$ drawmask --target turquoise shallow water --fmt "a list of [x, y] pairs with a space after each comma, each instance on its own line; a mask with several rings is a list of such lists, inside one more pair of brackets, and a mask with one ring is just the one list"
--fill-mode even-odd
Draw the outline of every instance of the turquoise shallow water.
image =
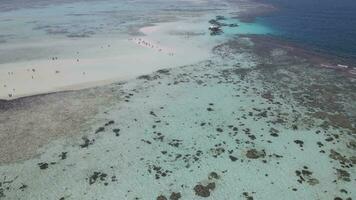
[[[0, 166], [0, 199], [57, 199], [61, 200], [80, 199], [155, 199], [159, 200], [206, 199], [228, 200], [233, 199], [355, 199], [356, 176], [355, 165], [356, 140], [355, 136], [356, 96], [355, 79], [331, 69], [325, 69], [285, 48], [263, 40], [265, 34], [275, 34], [274, 30], [260, 23], [246, 23], [230, 18], [226, 9], [221, 11], [227, 18], [226, 23], [237, 23], [239, 27], [223, 27], [223, 35], [210, 36], [208, 31], [196, 34], [193, 38], [220, 42], [212, 49], [212, 56], [200, 62], [185, 66], [174, 66], [126, 81], [89, 89], [34, 96], [11, 101], [0, 101], [0, 129], [5, 131], [0, 133], [1, 144], [10, 148], [5, 151], [18, 153], [1, 159], [5, 160]], [[54, 5], [33, 9], [15, 10], [1, 14], [0, 27], [4, 27], [4, 44], [41, 38], [59, 38], [77, 39], [114, 34], [135, 35], [131, 28], [158, 22], [175, 20], [179, 17], [196, 17], [197, 12], [211, 16], [211, 9], [221, 4], [177, 4], [171, 1], [152, 4], [138, 1], [133, 3], [110, 1], [102, 3], [97, 1]], [[261, 40], [254, 40], [245, 34], [258, 34]], [[35, 153], [28, 156], [27, 152], [34, 149]], [[20, 30], [28, 30], [24, 36]], [[36, 9], [43, 11], [33, 14]], [[17, 152], [22, 151], [27, 157]]]
[[[154, 199], [174, 197], [181, 199], [313, 199], [354, 198], [355, 175], [354, 166], [355, 141], [352, 132], [352, 121], [345, 120], [333, 120], [353, 113], [334, 113], [335, 108], [341, 112], [343, 106], [355, 107], [354, 103], [347, 101], [349, 92], [355, 89], [348, 81], [339, 79], [337, 88], [330, 87], [328, 82], [334, 77], [333, 71], [317, 68], [310, 68], [309, 64], [280, 53], [271, 57], [260, 57], [253, 53], [254, 49], [245, 37], [218, 46], [214, 49], [215, 59], [177, 68], [160, 70], [152, 74], [139, 77], [126, 83], [119, 83], [95, 89], [55, 94], [54, 98], [68, 97], [82, 93], [91, 96], [103, 91], [105, 96], [109, 95], [113, 101], [101, 106], [98, 113], [88, 123], [80, 136], [53, 141], [39, 150], [40, 156], [26, 161], [0, 166], [0, 172], [3, 177], [0, 189], [2, 199]], [[335, 92], [339, 99], [330, 100], [325, 93]], [[32, 101], [46, 101], [50, 96], [33, 97]], [[318, 94], [316, 101], [322, 104], [312, 104], [311, 94]], [[275, 61], [272, 66], [263, 61], [268, 58]], [[309, 83], [319, 84], [317, 88]], [[276, 50], [266, 48], [267, 52]], [[5, 112], [11, 112], [11, 106]], [[27, 112], [26, 108], [20, 112]]]
[[[40, 38], [63, 37], [75, 38], [88, 37], [98, 34], [115, 34], [127, 32], [130, 27], [153, 23], [162, 22], [176, 19], [174, 13], [177, 9], [173, 2], [150, 2], [140, 1], [136, 2], [116, 1], [103, 1], [99, 2], [95, 1], [92, 2], [80, 1], [79, 2], [50, 4], [50, 5], [31, 8], [24, 8], [20, 6], [20, 8], [6, 12], [0, 13], [0, 27], [2, 31], [0, 35], [3, 43], [11, 43], [19, 41], [29, 41]], [[226, 23], [238, 23], [240, 27], [236, 28], [224, 27], [226, 34], [244, 34], [248, 33], [255, 34], [273, 33], [272, 29], [259, 23], [241, 23], [238, 19], [226, 19]], [[208, 9], [206, 5], [196, 5], [188, 2], [178, 7], [182, 10], [180, 16], [185, 13], [190, 13], [190, 9], [194, 9], [199, 15], [199, 12], [204, 13], [204, 9]], [[130, 11], [135, 9], [135, 13]]]
[[[102, 33], [108, 34], [122, 31], [130, 24], [148, 23], [149, 19], [144, 20], [144, 16], [148, 13], [154, 10], [159, 10], [162, 8], [157, 4], [149, 4], [144, 2], [133, 4], [123, 1], [107, 1], [99, 2], [95, 1], [90, 3], [89, 2], [78, 2], [49, 5], [44, 7], [14, 10], [12, 11], [2, 13], [1, 16], [2, 36], [11, 35], [11, 38], [25, 38], [29, 41], [34, 37], [56, 36], [54, 35], [72, 37], [88, 37], [91, 35]], [[128, 13], [134, 9], [138, 12], [128, 15]], [[167, 5], [162, 4], [162, 7]]]
[[230, 38], [232, 35], [239, 34], [277, 34], [277, 32], [271, 28], [258, 21], [257, 21], [254, 23], [247, 23], [241, 22], [237, 19], [233, 19], [231, 18], [223, 21], [224, 23], [233, 24], [237, 24], [240, 26], [236, 27], [228, 27], [224, 28], [224, 33], [228, 35]]
[[[172, 1], [157, 1], [153, 2], [141, 1], [134, 2], [105, 0], [107, 1], [99, 1], [58, 2], [30, 7], [23, 7], [22, 4], [16, 9], [0, 13], [0, 42], [4, 48], [0, 48], [0, 63], [3, 64], [21, 61], [28, 61], [38, 59], [47, 59], [57, 54], [61, 55], [72, 51], [71, 48], [66, 50], [60, 49], [60, 44], [56, 45], [57, 40], [84, 40], [87, 38], [97, 38], [101, 40], [106, 37], [129, 37], [142, 34], [137, 31], [142, 26], [152, 25], [155, 23], [173, 21], [178, 19], [195, 17], [201, 15], [211, 15], [212, 18], [216, 17], [210, 11], [210, 5], [206, 4], [195, 4], [190, 2], [186, 2], [178, 6]], [[223, 27], [224, 31], [223, 38], [229, 38], [239, 34], [271, 34], [276, 31], [260, 23], [243, 23], [226, 14], [227, 19], [223, 23], [236, 23], [240, 27]], [[223, 4], [212, 5], [216, 8], [228, 9]], [[54, 44], [40, 47], [41, 41], [46, 41], [42, 44]], [[206, 27], [204, 34], [208, 34], [209, 32]], [[7, 49], [13, 49], [11, 54]]]

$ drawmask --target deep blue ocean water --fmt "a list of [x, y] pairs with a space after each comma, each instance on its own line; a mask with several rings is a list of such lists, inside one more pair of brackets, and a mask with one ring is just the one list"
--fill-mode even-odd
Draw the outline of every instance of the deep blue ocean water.
[[285, 39], [287, 39], [325, 53], [329, 53], [348, 58], [356, 59], [356, 0], [271, 0], [263, 0], [263, 2], [270, 3], [278, 7], [278, 10], [266, 16], [260, 17], [258, 20], [262, 23], [274, 29]]

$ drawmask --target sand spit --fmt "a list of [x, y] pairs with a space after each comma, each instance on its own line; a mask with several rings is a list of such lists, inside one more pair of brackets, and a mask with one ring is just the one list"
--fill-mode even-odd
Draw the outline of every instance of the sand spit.
[[[139, 199], [241, 199], [354, 199], [356, 182], [355, 161], [356, 141], [355, 134], [355, 84], [333, 70], [318, 67], [306, 59], [288, 53], [288, 49], [264, 45], [265, 54], [258, 53], [261, 49], [249, 38], [239, 37], [213, 48], [213, 59], [177, 68], [164, 69], [142, 76], [123, 84], [100, 87], [96, 91], [52, 94], [36, 97], [43, 100], [81, 94], [85, 96], [100, 91], [104, 100], [110, 106], [102, 105], [96, 115], [92, 115], [78, 135], [53, 141], [39, 149], [37, 157], [18, 163], [3, 164], [0, 168], [1, 182], [0, 190], [2, 199]], [[25, 117], [30, 118], [48, 108], [34, 107]], [[8, 117], [23, 112], [6, 106]], [[49, 131], [40, 130], [38, 137], [31, 139], [42, 138]], [[51, 100], [51, 106], [59, 105], [59, 101]], [[61, 122], [67, 124], [73, 118]], [[30, 129], [24, 134], [29, 134], [34, 130]], [[66, 104], [76, 101], [71, 98]], [[9, 119], [4, 123], [12, 125]]]
[[[161, 6], [152, 6], [150, 2], [109, 1], [99, 2], [81, 2], [70, 4], [58, 2], [57, 9], [54, 5], [35, 8], [29, 8], [29, 13], [18, 10], [2, 13], [0, 17], [12, 19], [11, 22], [0, 21], [0, 25], [4, 30], [0, 37], [6, 41], [0, 48], [0, 99], [14, 99], [26, 96], [51, 92], [76, 89], [81, 88], [88, 83], [87, 87], [131, 79], [140, 75], [151, 73], [161, 68], [167, 68], [195, 63], [207, 59], [210, 55], [210, 49], [215, 45], [214, 40], [208, 40], [205, 34], [198, 35], [194, 40], [171, 33], [177, 32], [196, 32], [203, 33], [207, 32], [208, 21], [217, 11], [206, 11], [200, 7], [208, 6], [209, 2], [183, 1], [179, 6], [185, 8], [179, 11], [163, 9], [171, 4], [163, 1]], [[146, 6], [139, 12], [129, 12], [131, 7]], [[64, 18], [48, 16], [58, 9], [58, 15]], [[88, 13], [81, 14], [84, 5], [88, 6]], [[214, 8], [222, 8], [214, 3]], [[224, 6], [225, 10], [229, 7]]]
[[[214, 40], [207, 40], [205, 35], [201, 35], [193, 41], [179, 35], [171, 35], [170, 32], [179, 31], [179, 27], [190, 27], [185, 31], [195, 30], [207, 32], [207, 25], [201, 24], [195, 26], [196, 22], [184, 21], [164, 23], [156, 25], [154, 31], [148, 31], [142, 30], [146, 36], [138, 37], [127, 36], [126, 37], [106, 39], [102, 38], [91, 38], [74, 41], [61, 41], [58, 43], [65, 47], [70, 47], [75, 46], [70, 56], [63, 56], [55, 55], [45, 60], [37, 60], [26, 62], [19, 62], [0, 65], [0, 99], [14, 99], [25, 96], [58, 91], [79, 89], [120, 81], [124, 81], [145, 74], [150, 73], [162, 67], [170, 67], [191, 64], [206, 59], [210, 56], [210, 50], [214, 45]], [[50, 46], [54, 45], [53, 41], [47, 45]]]
[[[87, 88], [115, 82], [128, 80], [141, 75], [150, 73], [161, 68], [166, 68], [191, 64], [208, 59], [210, 55], [210, 50], [228, 36], [211, 37], [208, 29], [210, 20], [223, 13], [229, 18], [230, 14], [241, 17], [239, 14], [250, 12], [257, 6], [262, 8], [262, 4], [247, 1], [239, 2], [222, 2], [213, 0], [203, 1], [182, 1], [177, 9], [165, 1], [158, 2], [162, 7], [152, 6], [151, 2], [141, 1], [134, 2], [114, 1], [110, 0], [95, 4], [80, 2], [69, 9], [65, 2], [58, 2], [57, 6], [47, 6], [29, 9], [35, 15], [29, 15], [18, 10], [11, 11], [10, 14], [4, 13], [4, 17], [20, 24], [0, 23], [6, 30], [3, 35], [6, 42], [0, 46], [0, 99], [14, 99], [26, 96], [52, 92]], [[241, 33], [249, 29], [262, 32], [264, 28], [246, 24], [241, 26]], [[137, 6], [148, 7], [140, 12], [126, 12], [129, 8]], [[58, 14], [63, 15], [63, 19], [48, 17], [52, 20], [43, 20], [58, 9]], [[89, 6], [90, 12], [84, 14], [82, 9], [84, 5]], [[236, 34], [231, 26], [228, 34]], [[126, 18], [133, 20], [128, 24]], [[236, 19], [231, 19], [235, 25]], [[24, 23], [22, 19], [29, 19]]]

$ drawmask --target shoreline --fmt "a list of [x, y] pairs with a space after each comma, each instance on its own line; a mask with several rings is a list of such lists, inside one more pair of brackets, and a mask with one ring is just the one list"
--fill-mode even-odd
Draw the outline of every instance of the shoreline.
[[[239, 37], [245, 37], [249, 38], [259, 46], [270, 45], [286, 50], [291, 54], [308, 60], [308, 62], [314, 63], [317, 67], [335, 70], [336, 73], [341, 73], [347, 78], [356, 78], [356, 61], [352, 59], [345, 60], [345, 58], [316, 51], [307, 49], [303, 46], [301, 46], [293, 42], [281, 39], [275, 36], [265, 35], [243, 34], [239, 34]], [[8, 102], [23, 98], [42, 95], [46, 95], [56, 93], [81, 90], [95, 87], [99, 87], [103, 86], [117, 83], [122, 82], [126, 82], [132, 79], [135, 79], [140, 76], [150, 74], [161, 69], [155, 69], [157, 70], [147, 73], [140, 74], [132, 77], [126, 78], [119, 78], [100, 80], [86, 82], [82, 83], [74, 84], [56, 88], [49, 91], [35, 93], [31, 92], [25, 94], [10, 98], [0, 98], [0, 102]], [[174, 67], [180, 67], [179, 65]], [[163, 69], [168, 69], [166, 68], [160, 68]]]
[[[163, 44], [153, 35], [157, 34], [162, 36], [162, 32], [161, 27], [167, 24], [179, 24], [180, 20], [175, 22], [157, 23], [152, 26], [152, 24], [137, 29], [144, 36], [130, 36], [126, 39], [133, 44], [140, 48], [142, 47], [148, 50], [155, 51], [162, 56], [172, 57], [171, 61], [158, 62], [154, 61], [147, 67], [152, 70], [147, 70], [142, 73], [132, 71], [132, 70], [123, 69], [124, 73], [120, 76], [104, 75], [100, 79], [92, 76], [95, 71], [85, 72], [86, 64], [91, 69], [103, 65], [108, 65], [113, 66], [115, 62], [119, 63], [123, 61], [113, 59], [115, 57], [110, 56], [96, 59], [97, 64], [93, 64], [93, 60], [87, 60], [87, 64], [83, 63], [86, 59], [78, 58], [77, 60], [80, 64], [80, 68], [69, 69], [69, 66], [73, 66], [78, 65], [74, 59], [51, 66], [52, 71], [44, 72], [45, 74], [40, 76], [56, 77], [61, 76], [56, 82], [52, 79], [50, 84], [47, 79], [35, 84], [29, 88], [18, 89], [17, 87], [27, 86], [34, 83], [30, 80], [19, 82], [20, 85], [13, 81], [11, 76], [8, 80], [13, 82], [9, 85], [5, 83], [0, 84], [4, 91], [0, 94], [0, 99], [5, 100], [9, 100], [38, 94], [70, 90], [77, 90], [114, 83], [118, 81], [125, 81], [154, 71], [163, 67], [159, 65], [169, 65], [169, 68], [188, 64], [188, 62], [182, 62], [175, 64], [178, 60], [173, 58], [176, 56], [176, 51], [181, 52], [188, 48], [182, 47], [178, 49]], [[277, 36], [248, 34], [246, 35], [242, 34], [239, 36], [246, 36], [258, 40], [259, 37], [262, 42], [268, 41], [271, 37], [271, 43], [276, 42], [283, 46], [283, 45], [298, 49], [297, 51], [304, 56], [310, 52], [309, 59], [315, 59], [318, 57], [325, 61], [335, 59], [341, 61], [338, 63], [329, 61], [326, 63], [317, 63], [320, 65], [338, 70], [349, 76], [354, 76], [356, 73], [355, 65], [356, 61], [350, 60], [344, 60], [336, 55], [329, 55], [312, 50], [308, 50], [299, 44], [281, 39]], [[237, 2], [228, 2], [232, 5], [236, 5], [240, 6], [238, 11], [229, 13], [234, 17], [238, 19], [242, 22], [253, 22], [255, 18], [275, 11], [277, 8], [271, 5], [257, 1], [240, 0]], [[147, 56], [160, 56], [146, 53], [141, 54], [143, 59], [147, 59]], [[20, 74], [18, 79], [27, 79], [28, 75], [18, 72]], [[128, 61], [128, 65], [132, 65], [134, 58], [123, 58]], [[171, 25], [170, 30], [165, 27], [164, 32], [175, 32]], [[204, 60], [210, 52], [208, 50], [207, 54], [201, 57], [201, 60]], [[41, 68], [48, 70], [46, 64], [43, 63]], [[14, 73], [9, 70], [3, 70], [3, 75], [5, 78], [5, 71], [10, 71], [7, 73]], [[187, 55], [181, 54], [181, 60]], [[65, 76], [73, 76], [69, 79], [66, 79]], [[192, 59], [191, 64], [198, 61]], [[49, 86], [44, 86], [47, 80]], [[108, 64], [103, 61], [111, 60]], [[66, 74], [62, 74], [62, 67]], [[113, 72], [120, 73], [120, 69]], [[108, 45], [107, 48], [112, 48], [112, 45]], [[205, 32], [206, 34], [206, 29], [199, 29]], [[56, 66], [60, 66], [60, 69], [56, 69]], [[114, 68], [108, 68], [108, 72]], [[81, 73], [80, 80], [77, 78]], [[190, 53], [200, 50], [196, 49]], [[351, 66], [348, 69], [345, 65]], [[64, 82], [70, 82], [66, 85]], [[30, 90], [34, 88], [37, 90]], [[30, 66], [27, 70], [31, 69]]]
[[[63, 59], [60, 52], [58, 56], [54, 53], [48, 60], [44, 59], [34, 60], [29, 62], [25, 61], [0, 65], [3, 69], [0, 68], [0, 77], [3, 77], [3, 81], [0, 81], [0, 99], [9, 100], [43, 93], [56, 92], [64, 90], [74, 90], [112, 83], [119, 81], [123, 81], [152, 72], [163, 67], [170, 67], [192, 64], [200, 60], [203, 60], [210, 56], [210, 50], [214, 45], [206, 45], [205, 43], [213, 43], [214, 37], [209, 41], [202, 41], [203, 43], [195, 43], [194, 38], [201, 36], [203, 39], [208, 32], [209, 21], [215, 14], [209, 13], [194, 15], [191, 22], [187, 17], [171, 22], [155, 23], [150, 21], [146, 26], [138, 27], [138, 32], [144, 36], [127, 35], [129, 36], [123, 39], [124, 42], [117, 41], [117, 45], [111, 43], [110, 38], [101, 44], [93, 42], [91, 38], [82, 38], [89, 41], [89, 45], [83, 46], [85, 42], [76, 42], [76, 40], [72, 40], [74, 45], [85, 49], [92, 48], [98, 48], [87, 55], [78, 48], [71, 53], [66, 52]], [[133, 56], [132, 58], [127, 57], [125, 53], [123, 60], [116, 59], [115, 51], [121, 52], [123, 50], [116, 46], [122, 46], [128, 45]], [[183, 31], [191, 32], [192, 31], [200, 34], [188, 36], [182, 39], [178, 40], [181, 36], [178, 33], [174, 39], [170, 37], [176, 33], [185, 32]], [[36, 48], [51, 48], [53, 44], [47, 45], [47, 41], [45, 46], [30, 43], [26, 48], [31, 48], [34, 44]], [[122, 69], [117, 70], [114, 63], [123, 63], [125, 66], [125, 61], [127, 66], [136, 65], [133, 67], [118, 67]], [[148, 62], [142, 62], [143, 68], [136, 64], [134, 64], [135, 60], [144, 60], [148, 58]], [[156, 51], [162, 55], [146, 52], [140, 47], [144, 47], [148, 50]], [[15, 44], [12, 49], [16, 54], [16, 49], [22, 48], [21, 44]], [[60, 47], [66, 48], [67, 42], [61, 40]], [[177, 43], [169, 44], [167, 41], [177, 40]], [[166, 41], [161, 42], [159, 37], [165, 37]], [[145, 39], [145, 44], [135, 39], [141, 39]], [[158, 49], [147, 46], [154, 44]], [[137, 46], [125, 43], [126, 40]], [[97, 51], [102, 57], [94, 55]], [[193, 56], [199, 58], [189, 60]], [[255, 5], [255, 3], [247, 2], [245, 3]], [[105, 69], [99, 69], [101, 65]], [[151, 69], [142, 70], [146, 67]], [[110, 54], [110, 56], [104, 55], [106, 53]], [[137, 68], [135, 72], [132, 68]], [[181, 28], [185, 26], [190, 28]], [[100, 70], [91, 70], [97, 68]], [[114, 76], [115, 72], [119, 74]], [[168, 58], [161, 57], [168, 56]], [[164, 61], [157, 61], [159, 59]]]
[[[91, 52], [87, 55], [82, 56], [83, 52], [78, 52], [75, 58], [70, 59], [54, 57], [54, 60], [49, 60], [31, 61], [29, 65], [24, 62], [19, 64], [15, 63], [6, 64], [7, 68], [0, 70], [1, 76], [5, 78], [0, 83], [2, 89], [0, 95], [1, 99], [9, 100], [30, 95], [65, 90], [74, 90], [112, 83], [119, 81], [123, 81], [152, 72], [161, 68], [169, 68], [194, 63], [209, 57], [210, 52], [208, 49], [214, 45], [213, 38], [210, 45], [206, 40], [192, 42], [192, 38], [183, 38], [177, 34], [176, 36], [169, 34], [175, 30], [179, 30], [176, 26], [180, 24], [197, 23], [183, 20], [174, 22], [156, 23], [152, 31], [152, 25], [139, 29], [143, 36], [129, 36], [125, 39], [119, 39], [116, 43], [107, 45], [104, 50], [100, 49]], [[199, 26], [193, 28], [193, 30], [202, 30], [205, 26], [200, 24]], [[129, 50], [127, 51], [121, 47], [126, 46]], [[101, 51], [97, 57], [95, 51]], [[24, 68], [23, 65], [32, 66]], [[9, 67], [14, 64], [16, 67]], [[184, 30], [190, 28], [180, 28]], [[118, 56], [116, 52], [121, 52]], [[90, 54], [94, 54], [92, 59]], [[209, 17], [203, 16], [204, 19]], [[109, 53], [107, 56], [105, 52]], [[195, 56], [188, 56], [194, 54]]]
[[79, 91], [94, 88], [101, 87], [113, 84], [125, 83], [131, 79], [113, 79], [111, 80], [105, 80], [97, 81], [82, 83], [66, 86], [51, 90], [51, 91], [35, 93], [31, 93], [22, 95], [16, 96], [16, 98], [6, 99], [2, 99], [0, 98], [0, 110], [2, 109], [2, 105], [1, 104], [4, 104], [19, 101], [22, 99], [34, 97], [45, 96], [53, 94], [71, 92]]

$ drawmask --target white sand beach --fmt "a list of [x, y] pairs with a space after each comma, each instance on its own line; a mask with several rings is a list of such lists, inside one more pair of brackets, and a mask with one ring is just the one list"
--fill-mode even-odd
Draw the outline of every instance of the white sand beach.
[[[200, 39], [194, 38], [194, 41], [188, 38], [177, 35], [171, 35], [170, 32], [194, 31], [207, 32], [206, 25], [196, 24], [194, 22], [178, 21], [179, 22], [163, 23], [139, 29], [145, 35], [140, 37], [125, 36], [106, 38], [95, 37], [76, 40], [57, 40], [40, 44], [48, 48], [59, 46], [65, 52], [60, 52], [54, 56], [47, 59], [39, 59], [10, 63], [0, 64], [0, 83], [1, 87], [0, 94], [0, 99], [13, 99], [25, 96], [56, 91], [79, 89], [110, 83], [116, 81], [124, 81], [145, 74], [150, 73], [161, 68], [168, 68], [190, 64], [206, 59], [210, 54], [210, 50], [214, 43], [205, 39]], [[13, 49], [21, 48], [26, 45], [29, 48], [38, 45], [38, 43], [9, 46], [1, 46], [0, 48]], [[207, 37], [204, 34], [199, 37]]]

